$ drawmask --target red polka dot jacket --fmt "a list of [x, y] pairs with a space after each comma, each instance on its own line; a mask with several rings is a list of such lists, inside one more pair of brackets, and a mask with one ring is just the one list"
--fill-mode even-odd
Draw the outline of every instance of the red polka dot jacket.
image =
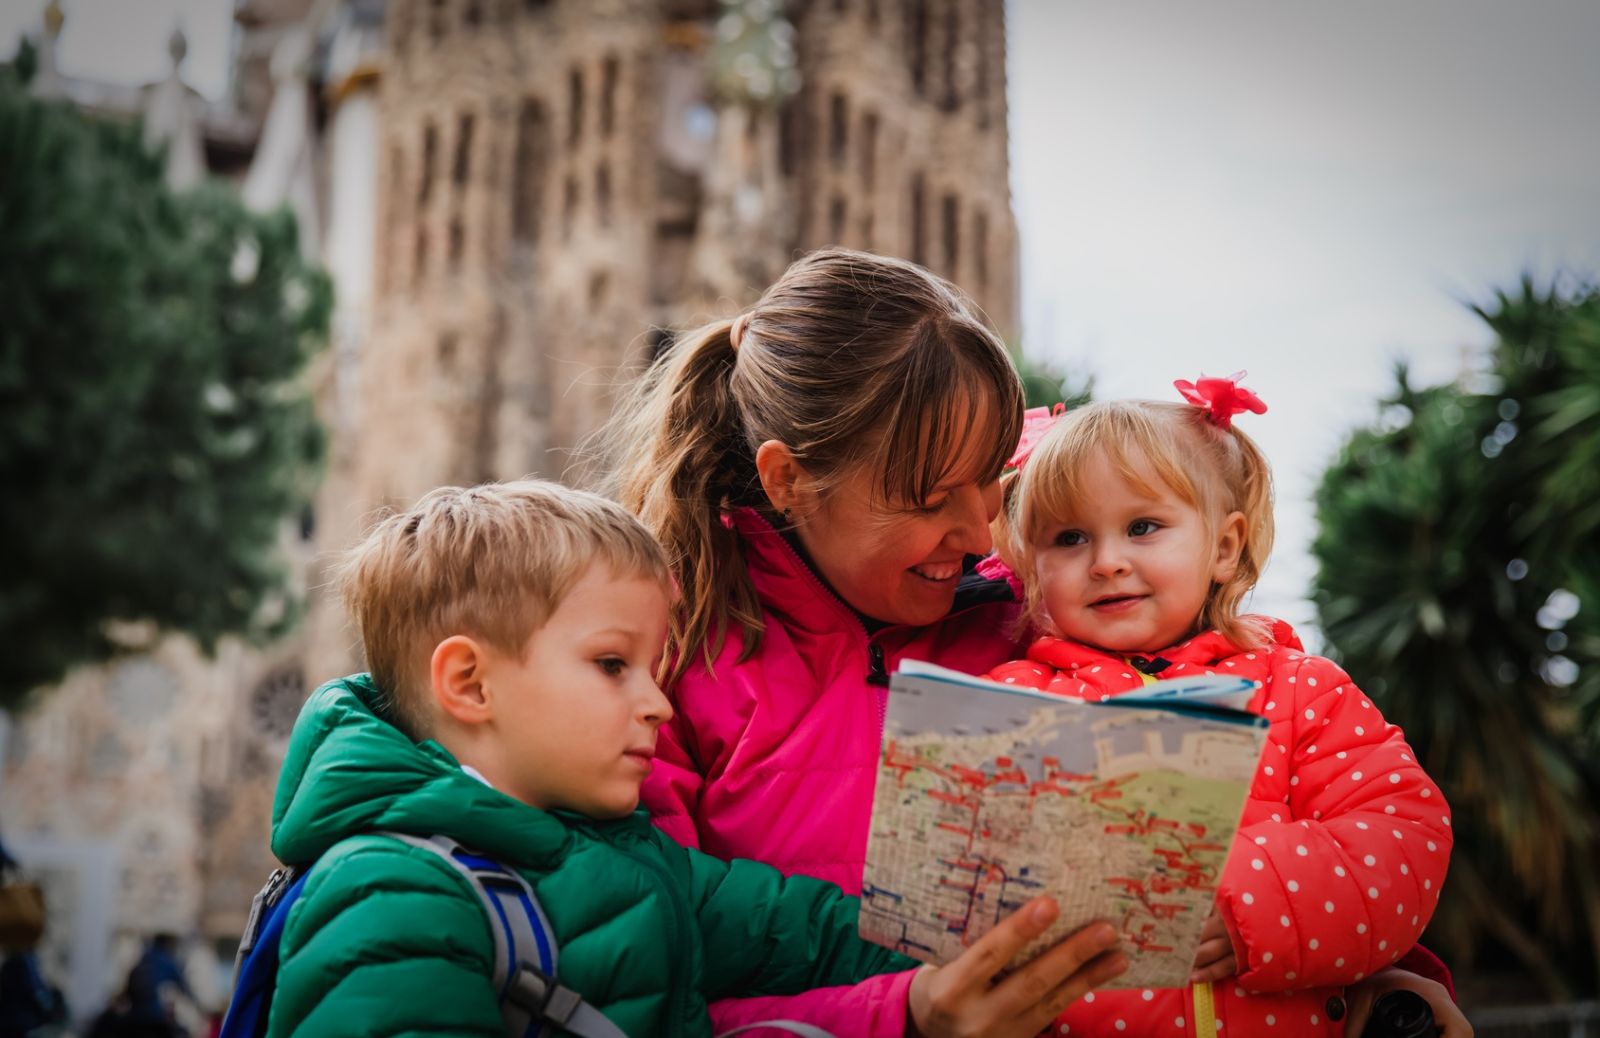
[[[1249, 709], [1271, 721], [1269, 739], [1218, 887], [1217, 904], [1232, 937], [1238, 968], [1235, 976], [1211, 985], [1217, 1032], [1240, 1035], [1343, 1035], [1344, 987], [1394, 963], [1413, 947], [1436, 907], [1453, 843], [1448, 808], [1438, 788], [1417, 763], [1403, 736], [1333, 661], [1306, 653], [1287, 623], [1272, 621], [1271, 645], [1243, 651], [1214, 631], [1201, 635], [1139, 663], [1164, 678], [1202, 673], [1237, 674], [1260, 683]], [[1030, 645], [1026, 658], [1000, 665], [987, 677], [1093, 701], [1140, 689], [1146, 681], [1131, 659], [1046, 636]], [[1169, 989], [1101, 991], [1071, 1007], [1057, 1022], [1057, 1033], [1079, 1035], [1193, 1036], [1206, 991]]]

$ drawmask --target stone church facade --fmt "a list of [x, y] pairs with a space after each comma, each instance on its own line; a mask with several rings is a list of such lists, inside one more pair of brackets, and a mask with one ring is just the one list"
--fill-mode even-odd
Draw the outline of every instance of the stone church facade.
[[[608, 415], [614, 393], [680, 329], [739, 311], [799, 253], [834, 243], [911, 258], [959, 283], [1008, 337], [1017, 326], [1017, 244], [1008, 183], [1004, 0], [241, 0], [233, 100], [169, 119], [214, 174], [235, 178], [250, 205], [293, 208], [307, 246], [333, 273], [339, 298], [331, 347], [310, 374], [333, 445], [314, 520], [283, 535], [309, 614], [297, 635], [267, 649], [228, 644], [211, 660], [177, 637], [152, 654], [76, 673], [30, 714], [0, 722], [0, 813], [7, 842], [45, 876], [55, 907], [47, 963], [84, 1013], [110, 990], [139, 935], [168, 930], [194, 939], [199, 959], [227, 960], [254, 891], [273, 864], [266, 842], [272, 787], [290, 725], [309, 685], [360, 666], [342, 611], [325, 591], [329, 554], [351, 544], [377, 508], [404, 505], [435, 485], [565, 472], [578, 445]], [[97, 108], [139, 112], [136, 96]]]

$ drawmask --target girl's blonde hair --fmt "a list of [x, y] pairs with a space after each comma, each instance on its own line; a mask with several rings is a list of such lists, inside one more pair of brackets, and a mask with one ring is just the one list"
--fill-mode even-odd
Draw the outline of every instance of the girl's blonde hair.
[[1271, 550], [1274, 534], [1272, 477], [1266, 459], [1251, 437], [1236, 429], [1219, 428], [1202, 408], [1183, 403], [1132, 400], [1092, 403], [1064, 414], [1041, 440], [1007, 489], [1006, 504], [994, 533], [1003, 558], [1015, 570], [1026, 588], [1025, 619], [1037, 625], [1042, 620], [1043, 592], [1034, 576], [1036, 541], [1046, 528], [1074, 511], [1076, 504], [1099, 491], [1086, 477], [1092, 460], [1103, 458], [1136, 489], [1153, 496], [1165, 487], [1201, 514], [1213, 538], [1223, 518], [1236, 510], [1245, 517], [1245, 534], [1237, 571], [1227, 583], [1213, 584], [1196, 623], [1197, 630], [1215, 629], [1241, 648], [1256, 648], [1268, 639], [1263, 622], [1238, 612], [1243, 598], [1257, 582]]
[[734, 532], [723, 521], [733, 507], [749, 504], [770, 512], [755, 467], [755, 451], [764, 441], [778, 440], [825, 489], [863, 462], [877, 466], [885, 501], [921, 504], [946, 477], [973, 437], [993, 445], [973, 479], [995, 479], [1019, 436], [1023, 408], [1022, 385], [1004, 345], [955, 286], [911, 262], [850, 250], [825, 248], [796, 261], [743, 316], [737, 348], [731, 338], [734, 321], [722, 320], [682, 336], [638, 383], [601, 435], [601, 450], [611, 456], [609, 492], [642, 520], [667, 550], [683, 597], [668, 649], [676, 678], [700, 655], [710, 667], [732, 626], [742, 634], [742, 660], [758, 649], [763, 633], [762, 612]]

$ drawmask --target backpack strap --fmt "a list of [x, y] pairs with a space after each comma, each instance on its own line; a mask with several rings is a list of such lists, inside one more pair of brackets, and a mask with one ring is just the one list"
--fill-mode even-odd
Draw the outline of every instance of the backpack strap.
[[582, 1038], [627, 1038], [620, 1029], [574, 991], [556, 982], [558, 948], [553, 931], [531, 886], [521, 874], [489, 858], [473, 853], [447, 837], [437, 835], [426, 838], [390, 831], [376, 833], [433, 853], [462, 874], [483, 904], [494, 943], [494, 980], [508, 1034], [530, 1038], [562, 1030]]

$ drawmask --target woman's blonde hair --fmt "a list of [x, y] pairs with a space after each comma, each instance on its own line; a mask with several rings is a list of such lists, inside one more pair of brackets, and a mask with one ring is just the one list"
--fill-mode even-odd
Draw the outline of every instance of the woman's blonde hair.
[[784, 444], [810, 476], [826, 487], [863, 462], [878, 467], [884, 500], [917, 504], [927, 499], [974, 436], [993, 445], [973, 479], [995, 479], [1019, 436], [1023, 405], [1021, 383], [1004, 345], [971, 302], [950, 283], [907, 261], [843, 249], [824, 249], [796, 261], [742, 317], [737, 348], [731, 336], [735, 321], [721, 320], [686, 334], [646, 373], [600, 435], [601, 451], [610, 455], [609, 492], [642, 520], [667, 550], [680, 588], [681, 606], [669, 644], [674, 678], [702, 655], [708, 668], [722, 649], [730, 626], [740, 630], [743, 659], [758, 649], [763, 633], [762, 612], [734, 533], [723, 521], [733, 507], [750, 504], [770, 512], [756, 472], [755, 451], [768, 439]]
[[1006, 562], [1017, 572], [1026, 590], [1025, 621], [1038, 625], [1043, 619], [1043, 593], [1035, 576], [1036, 541], [1046, 528], [1074, 511], [1076, 504], [1099, 491], [1086, 477], [1092, 461], [1103, 458], [1137, 490], [1153, 496], [1165, 487], [1202, 515], [1213, 538], [1226, 515], [1238, 511], [1245, 517], [1245, 533], [1237, 570], [1229, 582], [1212, 585], [1195, 627], [1199, 630], [1215, 629], [1241, 648], [1260, 647], [1268, 636], [1261, 621], [1239, 614], [1241, 601], [1259, 579], [1274, 539], [1273, 490], [1269, 465], [1254, 441], [1240, 430], [1219, 428], [1202, 408], [1183, 403], [1129, 400], [1087, 404], [1063, 415], [1045, 435], [1007, 488], [1006, 505], [996, 523], [995, 539]]

